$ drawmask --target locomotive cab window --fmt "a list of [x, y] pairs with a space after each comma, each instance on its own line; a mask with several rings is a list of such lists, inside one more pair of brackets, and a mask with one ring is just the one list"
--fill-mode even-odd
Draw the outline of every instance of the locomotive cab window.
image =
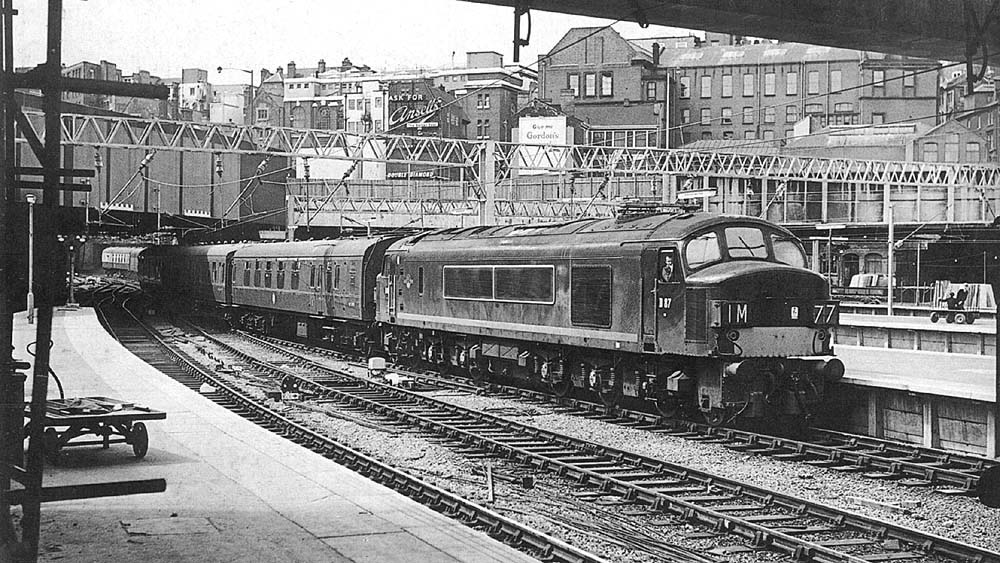
[[771, 234], [771, 238], [773, 251], [776, 259], [782, 263], [801, 268], [806, 268], [806, 255], [800, 243], [794, 239], [775, 234]]
[[693, 270], [714, 262], [721, 260], [722, 256], [717, 234], [713, 232], [709, 232], [688, 241], [685, 248], [685, 258], [689, 268]]
[[666, 283], [676, 282], [678, 275], [675, 253], [675, 249], [665, 249], [660, 251], [658, 261], [658, 268], [657, 270], [660, 281]]
[[728, 227], [724, 231], [727, 248], [730, 258], [735, 259], [767, 259], [768, 253], [763, 233], [759, 228], [753, 227]]

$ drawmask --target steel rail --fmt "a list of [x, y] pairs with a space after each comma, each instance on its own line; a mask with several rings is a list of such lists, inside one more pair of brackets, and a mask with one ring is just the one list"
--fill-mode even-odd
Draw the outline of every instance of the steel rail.
[[[482, 529], [491, 536], [514, 547], [529, 548], [544, 560], [571, 563], [608, 563], [604, 559], [575, 547], [390, 466], [291, 420], [247, 396], [204, 368], [186, 353], [169, 344], [164, 338], [133, 316], [133, 320], [160, 354], [164, 354], [190, 377], [210, 385], [216, 389], [207, 397], [252, 421], [354, 471], [407, 496], [470, 527]], [[137, 342], [133, 333], [131, 343], [121, 342], [125, 347], [146, 361], [150, 356], [149, 351], [137, 350], [146, 344]], [[163, 358], [152, 358], [159, 364]], [[105, 317], [108, 327], [113, 323]]]
[[[557, 397], [544, 392], [491, 383], [508, 395], [556, 404], [571, 410], [562, 410], [566, 414], [582, 414], [591, 418], [600, 418], [606, 422], [702, 441], [716, 442], [734, 450], [766, 456], [783, 461], [797, 462], [844, 471], [860, 473], [867, 478], [885, 480], [901, 480], [905, 486], [945, 485], [949, 488], [937, 490], [946, 494], [975, 494], [981, 471], [1000, 464], [996, 460], [878, 438], [851, 434], [824, 429], [809, 429], [813, 440], [782, 437], [755, 431], [725, 427], [715, 427], [686, 420], [670, 419], [646, 412], [629, 409], [613, 409], [580, 399]], [[418, 381], [439, 385], [445, 384], [449, 379], [396, 368]], [[309, 346], [271, 338], [263, 338], [247, 334], [271, 345], [278, 351], [283, 345], [310, 352]], [[467, 391], [475, 387], [467, 383], [457, 382], [457, 387]], [[323, 353], [329, 350], [312, 350]]]
[[[297, 379], [302, 390], [357, 406], [402, 421], [491, 453], [508, 455], [511, 459], [597, 487], [603, 492], [620, 496], [627, 501], [644, 503], [656, 510], [672, 512], [681, 516], [748, 539], [754, 548], [774, 547], [796, 558], [833, 562], [838, 561], [860, 562], [866, 560], [816, 542], [802, 539], [794, 534], [845, 531], [899, 540], [930, 557], [939, 556], [982, 563], [1000, 563], [1000, 554], [953, 540], [907, 528], [646, 456], [600, 445], [449, 404], [409, 391], [359, 378], [364, 387], [336, 388], [256, 359], [253, 355], [203, 332], [205, 337], [235, 356], [265, 372]], [[746, 510], [763, 507], [785, 511], [772, 517], [777, 522], [788, 520], [787, 515], [822, 521], [825, 525], [799, 529], [779, 526], [775, 528], [756, 523], [752, 517], [737, 517], [728, 512], [742, 510], [728, 506], [726, 511], [717, 510], [652, 487], [640, 485], [642, 479], [662, 482], [666, 489], [688, 489], [692, 483], [704, 493], [721, 488], [727, 500], [749, 499]], [[300, 363], [330, 373], [344, 373], [300, 357]], [[634, 473], [627, 479], [614, 477], [624, 469]], [[403, 405], [424, 406], [424, 411], [410, 412]], [[506, 441], [503, 435], [517, 432]], [[709, 494], [711, 501], [724, 500]]]

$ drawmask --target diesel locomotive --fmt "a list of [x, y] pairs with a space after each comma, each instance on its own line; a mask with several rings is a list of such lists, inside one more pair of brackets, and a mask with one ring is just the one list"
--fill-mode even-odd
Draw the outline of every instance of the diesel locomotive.
[[803, 418], [818, 410], [831, 383], [843, 375], [843, 364], [833, 356], [831, 331], [838, 324], [838, 303], [831, 300], [826, 279], [805, 268], [806, 256], [799, 241], [786, 229], [757, 218], [685, 212], [575, 221], [559, 224], [475, 227], [425, 232], [411, 236], [148, 249], [139, 260], [141, 282], [154, 289], [171, 291], [170, 295], [218, 306], [234, 325], [260, 332], [349, 347], [404, 360], [425, 362], [477, 378], [546, 388], [558, 395], [593, 395], [609, 405], [648, 403], [664, 416], [700, 414], [711, 425], [741, 420]]

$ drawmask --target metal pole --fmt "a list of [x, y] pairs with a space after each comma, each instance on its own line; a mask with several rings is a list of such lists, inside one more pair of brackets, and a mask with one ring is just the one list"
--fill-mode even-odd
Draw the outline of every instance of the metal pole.
[[67, 306], [72, 307], [76, 306], [74, 295], [75, 260], [75, 247], [73, 242], [71, 240], [69, 248], [69, 294]]
[[27, 316], [28, 324], [34, 324], [34, 306], [35, 298], [33, 290], [34, 268], [34, 206], [36, 199], [34, 194], [29, 194], [26, 198], [29, 206], [28, 251], [28, 271], [27, 312]]
[[828, 229], [827, 267], [826, 272], [829, 281], [832, 283], [832, 229]]
[[888, 293], [887, 297], [888, 311], [889, 316], [893, 316], [894, 292], [894, 256], [895, 244], [894, 221], [894, 212], [893, 205], [890, 203], [888, 211], [888, 258], [887, 262], [888, 284]]

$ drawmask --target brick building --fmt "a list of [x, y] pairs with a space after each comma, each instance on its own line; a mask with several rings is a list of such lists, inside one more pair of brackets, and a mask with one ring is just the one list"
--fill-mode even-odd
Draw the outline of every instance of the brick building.
[[520, 66], [508, 67], [503, 66], [503, 56], [495, 52], [468, 52], [466, 66], [427, 72], [433, 83], [456, 96], [456, 102], [470, 119], [468, 137], [483, 140], [511, 141], [511, 129], [517, 126], [516, 117], [519, 107], [519, 99], [526, 96], [538, 76], [533, 72]]
[[[68, 103], [147, 118], [164, 118], [168, 116], [166, 100], [159, 100], [102, 94], [88, 94], [72, 92], [63, 92], [63, 100]], [[126, 76], [114, 63], [102, 60], [99, 64], [83, 61], [63, 68], [62, 73], [65, 77], [143, 84], [164, 84], [161, 79], [144, 70]]]
[[793, 136], [793, 125], [805, 117], [813, 117], [822, 126], [876, 124], [905, 121], [936, 125], [939, 62], [827, 47], [788, 43], [762, 43], [749, 45], [704, 47], [665, 50], [659, 62], [672, 70], [677, 81], [677, 127], [681, 129], [685, 143], [700, 139], [779, 139]]
[[637, 43], [628, 41], [611, 28], [575, 28], [568, 31], [539, 62], [539, 98], [560, 107], [566, 114], [574, 116], [589, 125], [588, 144], [643, 147], [650, 146], [667, 146], [663, 133], [668, 122], [664, 110], [664, 101], [668, 95], [669, 75], [654, 65], [652, 52]]

